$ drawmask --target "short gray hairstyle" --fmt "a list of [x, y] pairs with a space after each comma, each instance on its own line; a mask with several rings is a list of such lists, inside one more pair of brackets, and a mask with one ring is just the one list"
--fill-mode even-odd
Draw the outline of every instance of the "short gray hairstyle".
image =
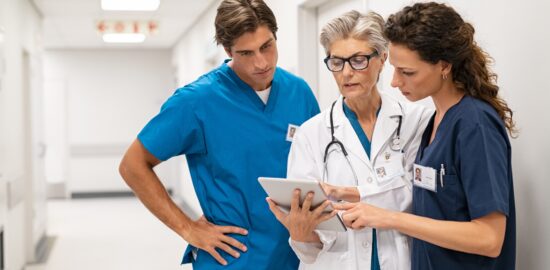
[[322, 28], [320, 36], [320, 44], [324, 47], [327, 57], [330, 53], [329, 48], [335, 41], [349, 38], [353, 38], [366, 41], [381, 55], [388, 50], [388, 42], [384, 36], [384, 19], [377, 13], [370, 11], [365, 15], [355, 10], [351, 10], [332, 20]]

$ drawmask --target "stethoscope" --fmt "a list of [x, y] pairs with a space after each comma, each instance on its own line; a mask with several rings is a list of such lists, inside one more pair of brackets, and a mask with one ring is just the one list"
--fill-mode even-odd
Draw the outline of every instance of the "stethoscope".
[[[356, 172], [349, 159], [347, 150], [341, 141], [337, 139], [334, 135], [333, 110], [337, 101], [334, 101], [332, 104], [329, 117], [330, 121], [331, 141], [327, 145], [324, 152], [324, 156], [323, 161], [324, 165], [323, 178], [322, 180], [324, 184], [328, 178], [328, 171], [327, 167], [329, 154], [337, 150], [335, 149], [331, 150], [331, 146], [335, 145], [340, 149], [344, 156], [353, 174], [356, 186], [358, 186], [358, 178]], [[390, 149], [394, 151], [401, 152], [402, 147], [401, 146], [400, 133], [402, 121], [402, 116], [398, 114], [398, 126], [390, 142]]]

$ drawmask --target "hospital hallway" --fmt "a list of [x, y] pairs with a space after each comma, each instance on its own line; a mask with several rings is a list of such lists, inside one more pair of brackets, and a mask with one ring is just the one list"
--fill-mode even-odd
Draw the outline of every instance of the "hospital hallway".
[[[180, 265], [187, 243], [160, 221], [137, 199], [119, 171], [120, 162], [130, 146], [177, 90], [192, 84], [203, 75], [239, 58], [216, 42], [215, 20], [221, 0], [0, 0], [0, 270], [189, 270], [191, 265]], [[550, 37], [548, 33], [550, 0], [488, 0], [482, 1], [432, 0], [450, 5], [475, 27], [475, 40], [494, 59], [489, 68], [498, 75], [499, 95], [509, 104], [520, 132], [518, 138], [511, 138], [513, 177], [517, 226], [517, 270], [547, 270], [550, 263], [550, 234], [544, 224], [550, 224], [550, 180], [550, 128], [549, 89]], [[237, 109], [246, 105], [229, 101], [234, 91], [227, 91], [227, 97], [194, 103], [193, 99], [180, 99], [193, 105], [181, 110], [168, 110], [184, 119], [171, 122], [165, 130], [151, 127], [159, 135], [183, 140], [184, 131], [195, 123], [200, 131], [213, 119], [221, 119], [225, 126], [212, 125], [208, 132], [216, 137], [193, 131], [188, 134], [193, 141], [180, 149], [168, 140], [154, 139], [155, 143], [166, 144], [166, 160], [154, 167], [155, 173], [173, 200], [191, 219], [196, 220], [202, 215], [201, 201], [208, 214], [216, 186], [201, 178], [191, 179], [191, 171], [197, 176], [210, 175], [220, 182], [219, 188], [226, 188], [226, 173], [200, 174], [200, 170], [215, 170], [217, 162], [223, 161], [223, 167], [262, 168], [270, 159], [257, 151], [267, 147], [280, 148], [278, 142], [291, 146], [292, 138], [266, 139], [261, 127], [245, 118], [254, 115], [254, 121], [273, 121], [279, 114], [266, 109], [261, 117], [247, 112], [237, 120], [223, 110], [226, 103]], [[320, 43], [320, 31], [330, 21], [353, 9], [361, 13], [376, 12], [385, 19], [409, 4], [423, 0], [262, 0], [272, 9], [277, 22], [275, 39], [266, 40], [261, 48], [276, 49], [276, 70], [284, 70], [301, 78], [311, 90], [308, 104], [314, 104], [313, 95], [321, 110], [328, 110], [341, 93], [335, 75], [323, 61], [330, 55]], [[393, 67], [389, 51], [382, 60], [376, 83], [376, 90], [401, 102], [409, 102], [394, 82], [394, 75], [407, 70]], [[231, 157], [230, 163], [221, 158], [206, 166], [194, 159], [189, 167], [184, 154], [217, 153]], [[287, 116], [298, 117], [294, 110], [304, 109], [284, 99], [296, 95], [283, 86], [278, 99]], [[288, 123], [288, 134], [300, 134], [299, 125], [314, 113], [310, 113], [297, 123]], [[257, 175], [242, 185], [230, 184], [248, 191], [253, 190]], [[414, 102], [421, 106], [435, 109], [432, 98], [425, 98]], [[221, 83], [215, 82], [208, 92], [225, 94]], [[284, 152], [276, 159], [283, 167], [287, 160]], [[239, 205], [239, 198], [227, 195], [232, 206]], [[232, 128], [244, 132], [245, 136], [230, 136]], [[238, 51], [240, 57], [250, 56], [248, 49]], [[240, 156], [237, 148], [254, 149]], [[225, 147], [225, 138], [229, 139], [232, 147]], [[217, 114], [201, 110], [215, 108]], [[363, 72], [369, 72], [368, 58]], [[405, 151], [411, 144], [402, 144]]]
[[108, 270], [130, 269], [135, 270], [166, 269], [183, 270], [192, 269], [190, 265], [180, 266], [181, 258], [187, 244], [177, 235], [171, 231], [147, 211], [145, 207], [135, 198], [111, 198], [107, 199], [90, 199], [52, 200], [48, 201], [48, 234], [51, 247], [45, 263], [28, 265], [25, 270], [93, 270], [97, 269]]

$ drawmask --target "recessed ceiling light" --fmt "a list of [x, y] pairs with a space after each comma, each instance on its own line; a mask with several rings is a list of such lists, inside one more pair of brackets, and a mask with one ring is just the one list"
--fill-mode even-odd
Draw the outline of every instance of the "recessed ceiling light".
[[129, 11], [152, 11], [157, 10], [160, 4], [160, 0], [101, 0], [101, 6], [103, 10], [108, 10]]
[[136, 33], [111, 33], [107, 34], [103, 34], [103, 41], [107, 43], [140, 43], [144, 42], [145, 38], [146, 38], [144, 34]]

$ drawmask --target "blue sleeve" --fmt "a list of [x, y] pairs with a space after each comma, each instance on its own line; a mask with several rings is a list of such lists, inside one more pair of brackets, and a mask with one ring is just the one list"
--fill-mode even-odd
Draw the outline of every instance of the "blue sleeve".
[[509, 171], [509, 149], [506, 134], [502, 134], [496, 127], [480, 125], [476, 125], [462, 130], [457, 137], [457, 152], [459, 164], [457, 164], [458, 171], [465, 193], [471, 219], [479, 218], [496, 211], [508, 216], [509, 212], [509, 197], [511, 186]]
[[204, 132], [196, 115], [197, 97], [197, 93], [188, 87], [180, 89], [164, 103], [159, 114], [152, 118], [139, 134], [138, 138], [145, 148], [158, 159], [164, 161], [172, 157], [184, 154], [194, 154], [206, 152], [204, 137]]

